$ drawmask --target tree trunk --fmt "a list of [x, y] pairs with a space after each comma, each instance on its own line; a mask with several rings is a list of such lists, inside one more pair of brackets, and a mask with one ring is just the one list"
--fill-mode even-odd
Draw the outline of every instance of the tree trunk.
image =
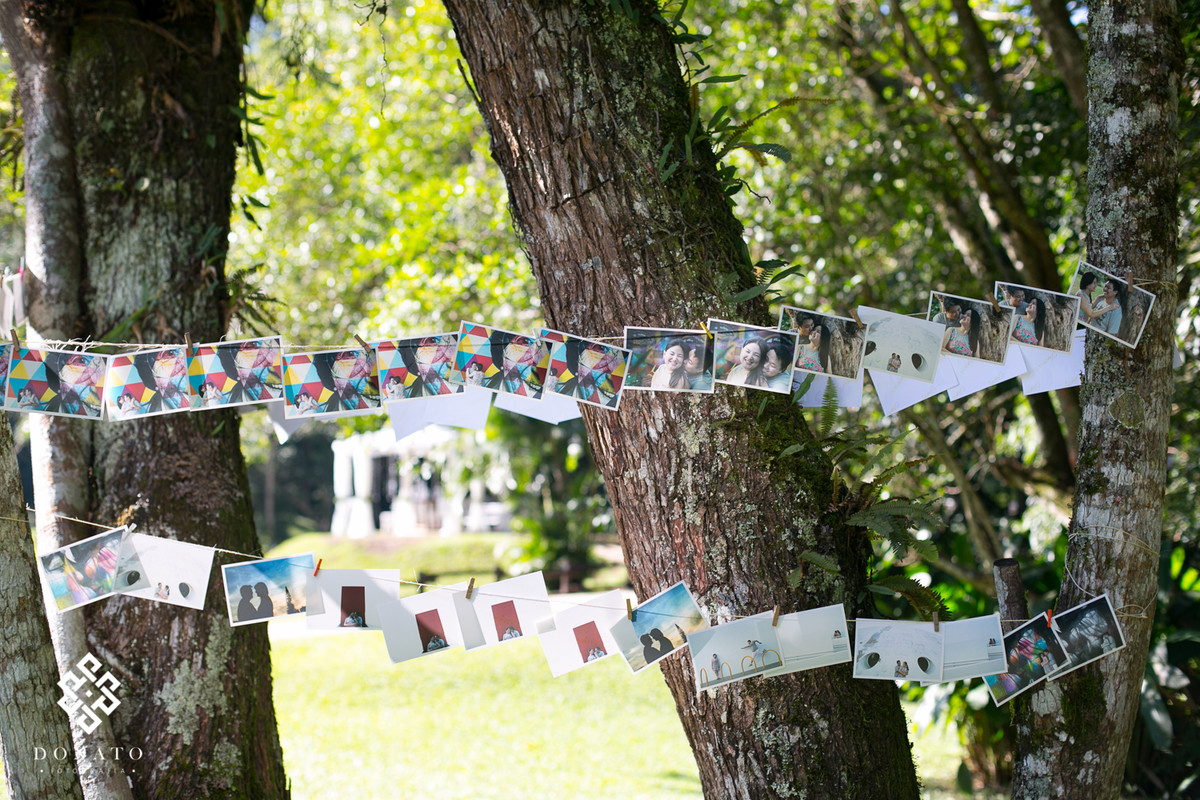
[[[0, 426], [0, 587], [0, 619], [5, 619], [5, 634], [0, 639], [0, 744], [8, 795], [11, 800], [55, 800], [84, 797], [76, 770], [69, 720], [57, 703], [62, 694], [57, 684], [59, 676], [44, 606], [32, 538], [25, 522], [26, 511], [10, 427], [6, 418]], [[69, 756], [61, 761], [52, 756], [59, 747]], [[44, 756], [38, 759], [38, 747]]]
[[[74, 8], [61, 19], [13, 17], [24, 9], [10, 2], [5, 29], [32, 41], [52, 37], [66, 44], [38, 62], [58, 93], [51, 95], [24, 79], [20, 89], [30, 131], [44, 104], [67, 110], [52, 121], [62, 186], [74, 203], [36, 191], [31, 152], [27, 200], [31, 268], [42, 284], [30, 309], [31, 323], [48, 338], [84, 335], [121, 341], [179, 343], [188, 330], [197, 342], [218, 339], [228, 324], [224, 263], [239, 126], [241, 39], [249, 6], [229, 3], [195, 6], [114, 3]], [[87, 765], [112, 771], [102, 785], [84, 786], [90, 798], [129, 797], [126, 774], [137, 797], [288, 797], [272, 703], [269, 656], [265, 625], [231, 630], [224, 605], [220, 570], [213, 569], [205, 611], [116, 597], [68, 615], [87, 631], [56, 639], [62, 664], [81, 647], [97, 655], [123, 682], [122, 704], [112, 717], [112, 745], [141, 749], [141, 759], [106, 760]], [[82, 537], [48, 514], [64, 513], [109, 523], [137, 523], [141, 532], [248, 553], [258, 552], [235, 412], [220, 411], [120, 422], [80, 423], [40, 417], [33, 428], [39, 534], [43, 549]], [[60, 237], [76, 239], [74, 252], [37, 247]], [[82, 769], [95, 743], [77, 740]]]
[[1157, 294], [1154, 310], [1137, 349], [1132, 351], [1092, 332], [1087, 335], [1076, 502], [1058, 607], [1060, 611], [1108, 591], [1124, 631], [1127, 647], [1038, 690], [1018, 707], [1018, 752], [1013, 797], [1116, 798], [1119, 792], [1141, 688], [1156, 597], [1172, 386], [1171, 360], [1176, 301], [1178, 94], [1183, 58], [1179, 16], [1174, 0], [1141, 0], [1137, 2], [1100, 2], [1089, 7], [1089, 157], [1088, 260]]
[[[585, 336], [620, 336], [623, 325], [695, 327], [709, 315], [769, 325], [765, 303], [733, 305], [728, 294], [752, 284], [752, 268], [708, 143], [698, 137], [687, 143], [693, 112], [669, 27], [650, 3], [634, 1], [629, 16], [617, 14], [607, 2], [495, 3], [488, 0], [446, 0], [490, 132], [492, 151], [508, 183], [513, 213], [531, 260], [549, 325]], [[848, 529], [842, 521], [849, 510], [835, 499], [830, 466], [818, 449], [782, 457], [786, 446], [813, 441], [797, 408], [784, 396], [723, 386], [710, 396], [634, 393], [623, 398], [620, 413], [584, 408], [590, 444], [606, 480], [634, 586], [645, 598], [681, 579], [720, 621], [781, 606], [785, 612], [844, 601], [851, 616], [871, 615], [863, 584], [871, 549], [863, 531]], [[849, 665], [742, 683], [697, 697], [688, 655], [663, 661], [663, 669], [696, 757], [706, 797], [916, 798], [918, 790], [896, 689], [890, 682], [852, 680]], [[800, 552], [812, 549], [838, 559], [842, 571], [837, 576], [814, 568], [797, 591], [785, 581]], [[664, 181], [658, 161], [669, 141], [676, 172]]]

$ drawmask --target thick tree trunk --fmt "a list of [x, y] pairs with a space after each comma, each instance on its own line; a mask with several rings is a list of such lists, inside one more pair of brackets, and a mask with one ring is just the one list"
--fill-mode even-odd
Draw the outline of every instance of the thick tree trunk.
[[1136, 2], [1102, 2], [1089, 6], [1089, 157], [1088, 260], [1157, 294], [1157, 301], [1138, 348], [1132, 351], [1089, 332], [1083, 388], [1077, 495], [1058, 609], [1063, 610], [1108, 591], [1124, 631], [1126, 648], [1045, 687], [1018, 706], [1018, 754], [1014, 786], [1015, 798], [1117, 798], [1140, 694], [1156, 597], [1172, 386], [1171, 360], [1176, 301], [1177, 174], [1179, 77], [1183, 62], [1179, 15], [1174, 0], [1140, 0]]
[[[700, 139], [685, 145], [693, 114], [670, 31], [650, 3], [634, 2], [631, 17], [615, 14], [609, 4], [584, 2], [496, 3], [489, 0], [446, 0], [491, 133], [493, 154], [508, 182], [513, 212], [530, 256], [549, 325], [586, 336], [620, 336], [623, 324], [693, 328], [710, 315], [770, 325], [764, 304], [734, 305], [718, 287], [725, 276], [744, 288], [751, 273], [740, 227], [726, 202], [710, 146]], [[870, 614], [863, 587], [870, 548], [863, 532], [845, 528], [829, 465], [819, 452], [780, 457], [786, 446], [813, 439], [788, 397], [721, 386], [713, 397], [638, 393], [626, 396], [618, 413], [585, 408], [590, 444], [606, 479], [634, 586], [646, 598], [682, 578], [718, 620], [764, 611], [779, 603], [785, 612], [843, 601], [852, 617]], [[689, 655], [666, 660], [662, 666], [698, 763], [706, 797], [914, 798], [919, 794], [896, 690], [890, 682], [853, 681], [849, 665], [748, 682], [696, 696]], [[807, 548], [828, 554], [842, 565], [838, 576], [814, 568], [798, 591], [789, 588], [785, 576]], [[656, 166], [667, 142], [678, 171], [665, 181]]]
[[[52, 241], [64, 231], [78, 233], [76, 250], [45, 257], [36, 273], [44, 285], [31, 310], [33, 324], [46, 336], [87, 335], [124, 341], [179, 343], [188, 330], [198, 342], [222, 337], [227, 326], [223, 269], [239, 123], [231, 109], [239, 106], [240, 37], [248, 7], [222, 4], [222, 26], [213, 6], [133, 5], [113, 2], [63, 20], [29, 19], [17, 31], [30, 39], [51, 34], [67, 43], [43, 64], [59, 94], [47, 97], [34, 85], [21, 85], [28, 121], [52, 99], [67, 110], [55, 127], [63, 175], [70, 173], [75, 212], [63, 210], [50, 228], [42, 220], [62, 208], [33, 191], [27, 197], [31, 243]], [[90, 798], [117, 798], [128, 774], [136, 797], [288, 797], [271, 698], [270, 665], [265, 625], [231, 630], [225, 612], [220, 571], [213, 570], [205, 611], [124, 598], [110, 599], [71, 614], [72, 620], [86, 626], [86, 636], [58, 636], [60, 663], [80, 647], [95, 653], [123, 682], [122, 704], [112, 717], [112, 744], [140, 749], [143, 757], [94, 765], [112, 771], [104, 785], [84, 786]], [[258, 551], [234, 412], [171, 415], [133, 422], [86, 423], [36, 420], [34, 448], [41, 547], [81, 538], [48, 515], [66, 513], [112, 523], [136, 522], [144, 533], [250, 553]]]

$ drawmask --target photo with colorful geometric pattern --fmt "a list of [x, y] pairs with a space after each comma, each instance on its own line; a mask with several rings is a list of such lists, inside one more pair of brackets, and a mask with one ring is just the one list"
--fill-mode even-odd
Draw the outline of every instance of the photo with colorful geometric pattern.
[[76, 352], [20, 347], [11, 360], [4, 398], [4, 409], [64, 416], [98, 419], [101, 415], [103, 386], [109, 357]]
[[585, 339], [550, 329], [542, 328], [539, 335], [548, 348], [548, 361], [544, 369], [544, 387], [548, 391], [574, 398], [581, 402], [613, 410], [618, 407], [632, 350]]
[[371, 413], [380, 410], [381, 402], [374, 350], [358, 348], [308, 353], [286, 354], [284, 360], [285, 416], [289, 418], [303, 418], [326, 414]]
[[477, 323], [463, 322], [460, 327], [458, 347], [455, 364], [467, 385], [481, 386], [494, 392], [515, 394], [536, 399], [541, 399], [547, 359], [544, 346], [536, 337], [492, 328]]
[[377, 343], [379, 383], [386, 402], [462, 392], [463, 382], [454, 364], [458, 345], [458, 332], [452, 332], [395, 340], [388, 340]]
[[140, 353], [116, 355], [110, 358], [104, 391], [106, 412], [109, 419], [118, 420], [172, 413], [190, 410], [192, 402], [188, 384], [188, 362], [184, 348], [173, 347]]
[[244, 405], [282, 399], [281, 337], [271, 337], [208, 344], [196, 346], [189, 363], [189, 380], [194, 409]]

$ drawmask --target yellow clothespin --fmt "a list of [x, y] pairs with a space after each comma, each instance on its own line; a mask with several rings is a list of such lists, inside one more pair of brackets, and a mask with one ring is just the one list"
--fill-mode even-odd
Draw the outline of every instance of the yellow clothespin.
[[631, 600], [628, 598], [626, 599], [627, 613], [627, 617], [629, 621], [634, 621], [634, 612]]
[[709, 330], [705, 322], [701, 320], [700, 325], [701, 327], [708, 338], [714, 338], [713, 335]]
[[774, 608], [774, 612], [772, 622], [772, 627], [777, 627], [778, 622], [780, 614], [780, 606], [776, 605]]
[[467, 600], [470, 600], [472, 596], [475, 582], [475, 578], [472, 577], [469, 582], [466, 592], [465, 596]]

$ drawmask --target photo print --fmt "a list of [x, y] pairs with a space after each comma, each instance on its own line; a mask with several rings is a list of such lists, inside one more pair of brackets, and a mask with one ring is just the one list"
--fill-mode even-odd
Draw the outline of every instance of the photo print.
[[1056, 680], [1066, 674], [1124, 647], [1126, 642], [1107, 593], [1065, 611], [1054, 614], [1051, 625], [1067, 657], [1066, 664], [1049, 676], [1051, 680]]
[[381, 625], [389, 657], [393, 664], [435, 653], [441, 653], [464, 644], [455, 603], [455, 591], [443, 588], [384, 603], [380, 607]]
[[196, 346], [189, 362], [189, 382], [193, 400], [192, 409], [243, 405], [278, 400], [283, 397], [280, 336], [208, 344]]
[[101, 416], [104, 380], [109, 356], [100, 356], [77, 352], [19, 347], [11, 359], [5, 391], [4, 409], [71, 417], [97, 419]]
[[765, 328], [720, 320], [710, 319], [707, 326], [714, 338], [714, 378], [718, 382], [790, 394], [796, 346], [797, 334], [772, 328]]
[[942, 682], [950, 682], [998, 674], [1006, 668], [1004, 641], [999, 614], [942, 622], [941, 629], [944, 636], [944, 658]]
[[215, 551], [210, 547], [134, 532], [129, 540], [142, 566], [146, 585], [136, 589], [120, 589], [121, 593], [148, 600], [197, 609], [204, 609]]
[[1013, 308], [995, 305], [985, 300], [973, 300], [969, 298], [938, 292], [931, 292], [927, 317], [930, 321], [942, 324], [945, 329], [941, 345], [941, 354], [960, 358], [975, 359], [997, 365], [1005, 364], [1015, 312]]
[[610, 631], [631, 670], [635, 674], [686, 646], [692, 633], [709, 627], [708, 621], [683, 582], [678, 582], [635, 608], [632, 621], [623, 613]]
[[773, 612], [764, 617], [760, 615], [707, 628], [693, 632], [688, 639], [698, 691], [708, 690], [751, 677], [762, 675], [768, 670], [778, 669], [783, 663], [777, 631], [771, 624]]
[[376, 347], [380, 388], [385, 402], [390, 402], [458, 393], [463, 391], [462, 380], [454, 366], [458, 343], [458, 332], [452, 332], [379, 342]]
[[319, 630], [382, 630], [380, 609], [384, 604], [399, 600], [401, 575], [398, 569], [322, 569], [315, 575], [307, 573], [306, 596], [313, 599], [307, 611], [307, 628]]
[[999, 706], [1034, 687], [1066, 663], [1067, 657], [1049, 624], [1046, 614], [1040, 614], [1004, 636], [1004, 644], [1006, 655], [1006, 672], [984, 677], [995, 704]]
[[861, 377], [866, 346], [865, 330], [854, 320], [785, 305], [781, 312], [779, 329], [797, 333], [797, 346], [794, 364], [797, 373], [814, 373], [849, 379], [857, 379]]
[[1080, 302], [1079, 296], [1059, 293], [1022, 285], [1004, 283], [996, 281], [994, 294], [1000, 305], [1015, 309], [1014, 323], [1010, 336], [1012, 342], [1028, 347], [1041, 348], [1063, 353], [1071, 352]]
[[557, 614], [537, 632], [549, 667], [553, 676], [558, 677], [615, 654], [620, 650], [610, 631], [613, 625], [626, 614], [623, 594], [618, 589], [588, 598], [585, 602], [570, 606]]
[[377, 412], [381, 406], [378, 378], [375, 368], [375, 349], [354, 348], [310, 353], [288, 353], [283, 356], [284, 369], [285, 417], [298, 418], [329, 414], [354, 415]]
[[122, 527], [103, 532], [39, 557], [40, 565], [59, 612], [91, 603], [122, 592], [135, 592], [148, 586], [145, 570], [131, 541], [129, 529]]
[[[775, 628], [783, 663], [779, 668], [769, 669], [762, 673], [766, 677], [850, 662], [852, 658], [844, 604], [838, 603], [823, 607], [781, 615]], [[765, 619], [769, 622], [773, 617], [773, 610], [750, 618]]]
[[173, 347], [138, 353], [110, 356], [104, 391], [106, 413], [110, 420], [130, 419], [190, 410], [192, 401], [188, 384], [188, 361], [184, 347]]
[[859, 618], [856, 623], [853, 678], [936, 682], [942, 679], [944, 644], [943, 634], [934, 631], [933, 623]]
[[858, 306], [858, 316], [867, 327], [866, 344], [863, 366], [875, 372], [933, 384], [937, 374], [945, 326], [937, 323], [869, 307]]
[[500, 330], [476, 323], [462, 322], [460, 328], [455, 365], [465, 385], [481, 387], [497, 393], [510, 393], [537, 399], [542, 396], [544, 370], [540, 369], [545, 356], [545, 347], [538, 338], [523, 334]]
[[700, 392], [709, 393], [714, 391], [712, 339], [703, 330], [661, 329], [625, 327], [625, 346], [632, 353], [625, 383], [626, 389], [678, 392]]
[[1094, 330], [1130, 348], [1136, 348], [1153, 307], [1156, 295], [1136, 286], [1130, 286], [1127, 279], [1110, 273], [1081, 260], [1072, 279], [1068, 293], [1079, 298], [1078, 322], [1089, 329]]
[[306, 613], [308, 604], [306, 591], [307, 579], [315, 570], [315, 559], [312, 552], [284, 558], [265, 559], [222, 565], [225, 592], [231, 625], [237, 626], [268, 621], [272, 619]]
[[10, 364], [13, 353], [13, 347], [11, 343], [0, 344], [0, 397], [4, 391], [7, 381]]
[[540, 336], [548, 351], [548, 362], [541, 367], [545, 393], [554, 393], [576, 399], [580, 402], [615, 410], [619, 406], [631, 352], [624, 348], [589, 340], [542, 327]]
[[455, 593], [455, 602], [458, 609], [464, 646], [469, 651], [538, 634], [538, 624], [553, 614], [542, 571], [538, 571], [483, 586], [476, 586], [469, 601], [465, 596], [466, 584], [455, 585], [452, 589], [464, 589]]

